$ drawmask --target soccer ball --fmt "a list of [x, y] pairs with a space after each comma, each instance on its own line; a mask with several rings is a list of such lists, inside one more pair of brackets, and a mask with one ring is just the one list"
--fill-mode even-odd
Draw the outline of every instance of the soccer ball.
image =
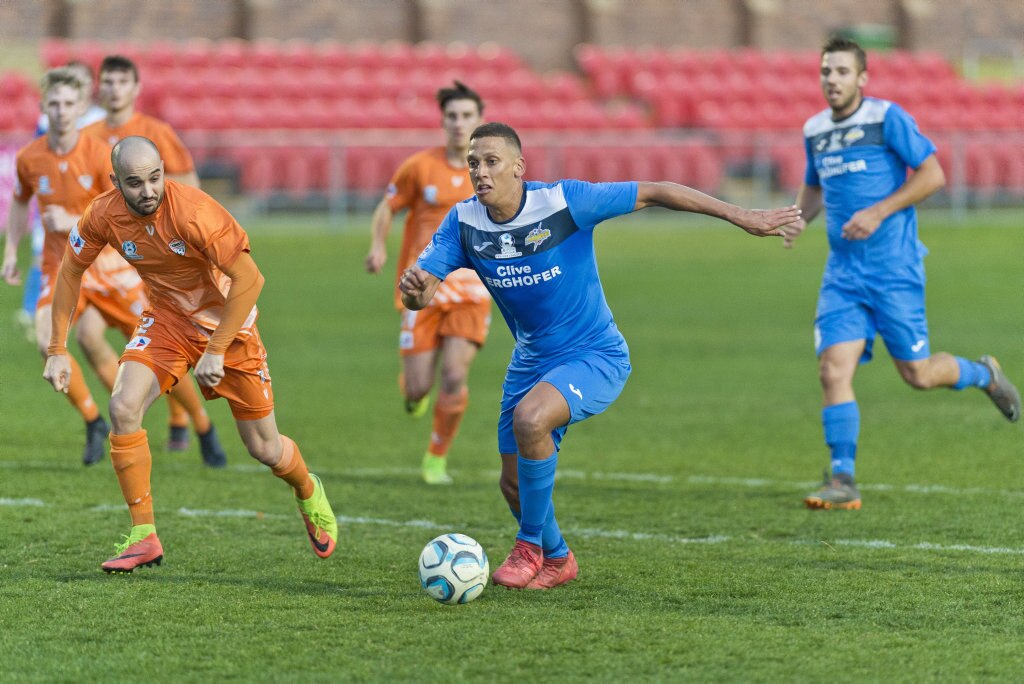
[[421, 586], [433, 599], [445, 604], [465, 604], [477, 598], [483, 591], [488, 581], [489, 567], [487, 556], [482, 546], [472, 538], [463, 534], [452, 533], [441, 535], [430, 541], [421, 552], [418, 564]]

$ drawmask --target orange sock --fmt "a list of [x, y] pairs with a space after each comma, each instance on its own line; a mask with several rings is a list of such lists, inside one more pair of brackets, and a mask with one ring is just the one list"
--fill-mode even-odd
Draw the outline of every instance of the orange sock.
[[435, 456], [445, 456], [458, 430], [468, 404], [468, 388], [464, 387], [459, 393], [451, 394], [439, 392], [434, 410], [433, 429], [428, 452]]
[[272, 467], [273, 474], [291, 485], [299, 499], [305, 500], [310, 498], [314, 492], [314, 484], [309, 475], [307, 467], [296, 443], [288, 437], [281, 435], [282, 455], [277, 465]]
[[71, 370], [71, 377], [67, 396], [69, 400], [79, 412], [87, 423], [99, 418], [99, 410], [85, 381], [81, 367], [73, 357], [69, 355]]
[[129, 434], [110, 434], [111, 450], [111, 460], [125, 500], [128, 505], [133, 525], [154, 524], [153, 503], [150, 488], [150, 480], [152, 459], [145, 429]]
[[173, 387], [169, 396], [169, 407], [171, 411], [170, 425], [175, 426], [186, 426], [190, 417], [196, 433], [205, 434], [209, 431], [211, 424], [207, 413], [191, 379], [186, 376]]

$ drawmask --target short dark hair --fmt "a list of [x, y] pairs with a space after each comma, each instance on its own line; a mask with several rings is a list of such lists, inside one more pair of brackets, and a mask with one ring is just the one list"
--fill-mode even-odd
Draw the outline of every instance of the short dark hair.
[[510, 126], [501, 122], [490, 122], [478, 126], [472, 133], [470, 137], [471, 141], [479, 138], [494, 137], [499, 137], [504, 139], [513, 147], [517, 154], [521, 154], [522, 150], [522, 145], [519, 137], [515, 130]]
[[136, 64], [130, 59], [122, 55], [108, 55], [103, 60], [99, 69], [101, 76], [105, 72], [123, 71], [131, 73], [137, 83], [139, 80], [139, 73]]
[[484, 104], [480, 95], [458, 80], [454, 80], [454, 87], [440, 88], [436, 94], [436, 100], [442, 113], [449, 102], [456, 100], [468, 99], [474, 101], [477, 106], [479, 115], [484, 112]]
[[853, 53], [857, 61], [859, 70], [862, 72], [867, 70], [867, 62], [866, 53], [856, 41], [840, 35], [837, 35], [830, 38], [828, 42], [822, 47], [821, 54], [823, 57], [826, 53], [839, 52], [849, 52]]

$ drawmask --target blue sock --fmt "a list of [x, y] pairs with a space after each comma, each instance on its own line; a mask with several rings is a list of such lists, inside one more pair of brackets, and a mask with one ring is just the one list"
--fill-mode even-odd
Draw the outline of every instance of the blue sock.
[[[552, 501], [542, 532], [542, 547], [544, 558], [559, 558], [567, 555], [569, 549], [562, 535], [554, 513], [554, 506]], [[517, 511], [510, 509], [517, 522], [521, 522], [521, 514]]]
[[517, 538], [539, 546], [542, 546], [542, 533], [551, 505], [557, 462], [557, 451], [545, 460], [532, 460], [518, 456], [518, 468], [519, 494], [521, 512], [520, 529]]
[[965, 359], [961, 357], [955, 357], [960, 372], [959, 379], [951, 388], [957, 390], [961, 390], [972, 386], [981, 388], [985, 388], [992, 383], [991, 373], [987, 366], [983, 364]]
[[847, 474], [853, 477], [860, 421], [858, 404], [854, 401], [825, 407], [822, 412], [825, 440], [831, 451], [831, 467], [833, 476], [840, 474]]
[[22, 309], [28, 314], [34, 316], [36, 309], [36, 304], [40, 295], [41, 279], [41, 270], [39, 266], [33, 265], [30, 269], [26, 277], [23, 295]]

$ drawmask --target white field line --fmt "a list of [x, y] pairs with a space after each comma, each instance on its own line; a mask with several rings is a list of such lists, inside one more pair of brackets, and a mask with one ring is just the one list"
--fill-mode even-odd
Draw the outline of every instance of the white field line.
[[[651, 483], [661, 485], [676, 483], [727, 487], [768, 488], [810, 491], [820, 485], [820, 481], [793, 481], [765, 478], [749, 478], [702, 475], [677, 476], [653, 473], [608, 472], [561, 469], [557, 471], [557, 479], [584, 481]], [[956, 487], [917, 483], [896, 484], [876, 483], [862, 483], [857, 486], [864, 491], [892, 492], [914, 494], [961, 496], [1002, 496], [1016, 498], [1024, 497], [1024, 490], [993, 489], [981, 487]], [[420, 469], [413, 467], [355, 467], [328, 470], [314, 469], [318, 475], [343, 478], [348, 477], [419, 477]], [[500, 472], [496, 469], [462, 469], [454, 468], [449, 471], [455, 476], [466, 475], [475, 478], [488, 478], [497, 480]], [[0, 469], [48, 469], [47, 463], [12, 461], [0, 461]], [[252, 462], [230, 465], [226, 470], [248, 473], [267, 473], [267, 468], [260, 464]], [[174, 469], [202, 469], [199, 463], [164, 463]], [[63, 471], [69, 468], [57, 467]]]
[[0, 506], [19, 507], [41, 507], [46, 505], [42, 500], [31, 498], [23, 498], [19, 499], [7, 498], [0, 498]]
[[[711, 535], [704, 537], [685, 537], [656, 533], [635, 532], [624, 530], [608, 530], [597, 528], [564, 528], [569, 537], [598, 538], [607, 538], [675, 545], [738, 543], [758, 543], [771, 544], [778, 543], [801, 546], [852, 547], [873, 550], [911, 550], [928, 552], [1024, 556], [1024, 548], [982, 546], [962, 544], [939, 544], [928, 542], [909, 543], [878, 539], [790, 540], [752, 540], [747, 537], [733, 537], [726, 535]], [[338, 522], [343, 525], [365, 525], [435, 530], [442, 531], [454, 529], [459, 526], [418, 519], [400, 520], [362, 516], [337, 516]], [[219, 517], [263, 519], [290, 519], [294, 516], [246, 509], [193, 509], [182, 507], [175, 512], [180, 516], [197, 518], [215, 518]], [[89, 508], [93, 512], [125, 511], [125, 504], [104, 504]], [[42, 506], [44, 502], [34, 499], [23, 499], [19, 505]], [[9, 499], [0, 499], [0, 505], [16, 505], [2, 503], [17, 501]]]

